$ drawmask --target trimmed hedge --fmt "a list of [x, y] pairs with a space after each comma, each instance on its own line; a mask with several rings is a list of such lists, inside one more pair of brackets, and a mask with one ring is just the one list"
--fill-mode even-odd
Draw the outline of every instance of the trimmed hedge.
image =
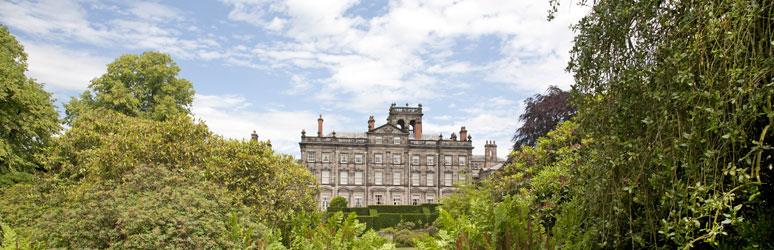
[[[402, 221], [407, 222], [412, 222], [418, 225], [426, 225], [431, 224], [438, 218], [437, 207], [440, 204], [423, 204], [418, 206], [408, 205], [375, 205], [366, 207], [348, 208], [342, 210], [346, 213], [354, 212], [358, 215], [357, 219], [361, 222], [366, 224], [368, 228], [376, 230], [389, 227], [393, 227]], [[335, 212], [340, 210], [328, 209], [328, 212]]]

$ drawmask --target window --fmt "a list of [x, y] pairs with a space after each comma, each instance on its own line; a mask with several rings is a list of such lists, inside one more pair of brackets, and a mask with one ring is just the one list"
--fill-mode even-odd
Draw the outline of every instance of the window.
[[354, 184], [357, 185], [362, 185], [363, 183], [363, 173], [362, 171], [358, 171], [356, 172], [355, 173], [355, 177]]
[[340, 163], [347, 163], [348, 159], [347, 158], [348, 155], [346, 154], [342, 154], [344, 153], [340, 154]]
[[382, 185], [383, 181], [383, 173], [379, 171], [378, 171], [376, 172], [375, 173], [375, 179], [374, 184], [377, 185]]
[[374, 154], [374, 163], [379, 164], [383, 163], [382, 162], [382, 154]]
[[463, 174], [458, 174], [458, 178], [460, 183], [465, 183], [466, 179], [466, 176]]
[[330, 153], [323, 153], [322, 156], [322, 161], [325, 162], [329, 162], [330, 160]]
[[321, 184], [330, 184], [330, 171], [328, 170], [322, 170], [321, 175]]
[[426, 173], [426, 182], [427, 180], [426, 185], [429, 186], [434, 186], [434, 173]]
[[401, 155], [399, 154], [393, 154], [392, 156], [393, 164], [397, 164], [395, 165], [401, 164]]
[[415, 206], [419, 204], [419, 199], [420, 199], [419, 195], [412, 195], [412, 205], [416, 205]]
[[375, 144], [380, 144], [384, 143], [382, 141], [382, 137], [378, 136], [376, 137], [375, 138]]
[[375, 194], [376, 203], [377, 205], [381, 205], [382, 203], [382, 196], [381, 194], [377, 194], [376, 196]]
[[466, 156], [459, 156], [458, 160], [459, 160], [458, 164], [462, 166], [465, 166], [467, 161], [465, 160], [467, 160]]
[[434, 195], [432, 194], [428, 194], [427, 193], [426, 198], [427, 203], [431, 203], [430, 204], [434, 203]]
[[434, 156], [427, 156], [427, 160], [426, 158], [427, 164], [428, 166], [432, 166], [435, 165], [434, 160]]
[[327, 209], [328, 205], [328, 198], [327, 196], [323, 196], [322, 199], [322, 207], [323, 209]]
[[420, 164], [419, 156], [417, 155], [413, 155], [415, 156], [412, 156], [411, 160], [411, 164], [415, 166], [421, 165]]
[[355, 157], [355, 163], [358, 164], [362, 164], [363, 162], [363, 155], [361, 154], [356, 154]]
[[400, 195], [393, 195], [393, 205], [401, 205], [402, 202], [400, 201], [402, 200]]
[[307, 161], [310, 162], [315, 162], [316, 158], [315, 157], [315, 153], [314, 151], [310, 151], [308, 152], [307, 153]]
[[354, 199], [355, 203], [354, 207], [362, 207], [362, 197], [356, 196]]
[[420, 184], [420, 174], [418, 172], [414, 172], [413, 174], [412, 172], [412, 186], [419, 186]]
[[444, 185], [447, 186], [452, 186], [452, 173], [445, 173], [444, 176]]
[[452, 156], [448, 155], [447, 155], [445, 156], [444, 157], [444, 165], [448, 166], [452, 164]]
[[401, 172], [394, 172], [392, 177], [392, 184], [395, 185], [401, 185]]
[[395, 145], [396, 144], [400, 144], [401, 142], [401, 138], [399, 137], [394, 137], [393, 141]]
[[349, 184], [348, 183], [348, 172], [340, 172], [340, 184], [345, 185]]

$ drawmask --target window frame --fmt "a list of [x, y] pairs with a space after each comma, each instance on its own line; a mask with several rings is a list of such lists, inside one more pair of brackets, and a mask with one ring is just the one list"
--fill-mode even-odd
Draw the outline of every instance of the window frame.
[[393, 139], [393, 144], [398, 145], [402, 143], [402, 140], [400, 136], [394, 136]]
[[420, 156], [418, 155], [412, 155], [411, 158], [411, 165], [414, 166], [419, 166], [421, 164], [420, 160]]
[[[453, 159], [452, 155], [444, 155], [444, 166], [451, 166], [452, 164]], [[448, 158], [448, 162], [447, 160]]]
[[418, 172], [414, 172], [410, 173], [412, 174], [411, 178], [412, 182], [411, 185], [414, 186], [420, 186], [421, 178], [421, 174]]
[[[321, 177], [320, 184], [327, 185], [331, 184], [330, 183], [330, 170], [321, 170]], [[327, 174], [327, 178], [326, 176]]]
[[462, 166], [466, 166], [467, 164], [467, 157], [465, 155], [462, 155], [458, 156], [458, 165]]
[[356, 171], [354, 177], [354, 185], [363, 185], [363, 171]]
[[399, 171], [394, 171], [392, 175], [392, 185], [395, 186], [400, 186], [402, 182], [401, 175], [403, 174]]
[[315, 162], [316, 160], [316, 152], [314, 151], [307, 151], [307, 162]]
[[381, 153], [374, 153], [374, 163], [377, 164], [383, 164], [383, 154]]
[[[401, 165], [402, 158], [401, 160], [401, 154], [395, 153], [397, 154], [392, 154], [392, 164], [395, 165]], [[397, 158], [397, 162], [396, 160]]]
[[376, 171], [374, 174], [374, 185], [383, 185], [384, 181], [383, 183], [384, 176], [382, 171]]
[[443, 181], [444, 186], [452, 186], [453, 184], [453, 174], [451, 172], [447, 172], [445, 173], [444, 174], [444, 183]]
[[354, 160], [355, 164], [363, 164], [363, 154], [355, 154]]
[[330, 153], [322, 153], [321, 160], [321, 161], [326, 163], [330, 162]]
[[375, 139], [375, 144], [383, 144], [383, 138], [380, 136], [376, 136]]
[[434, 173], [426, 173], [426, 186], [435, 186], [434, 183], [435, 185], [434, 177]]
[[428, 155], [426, 158], [426, 164], [429, 166], [434, 166], [435, 164], [435, 157], [432, 155]]
[[339, 174], [339, 184], [342, 185], [349, 185], [348, 179], [349, 175], [348, 176], [348, 171], [340, 171]]
[[344, 163], [344, 164], [348, 163], [348, 154], [344, 153], [340, 153], [339, 155], [339, 159], [340, 159], [339, 163]]

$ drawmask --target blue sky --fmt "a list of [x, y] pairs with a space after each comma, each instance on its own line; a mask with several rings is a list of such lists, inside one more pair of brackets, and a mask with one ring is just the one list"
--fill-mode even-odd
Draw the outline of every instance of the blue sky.
[[193, 82], [197, 93], [192, 108], [193, 115], [204, 120], [214, 132], [230, 138], [248, 138], [251, 131], [256, 130], [262, 139], [270, 139], [279, 152], [297, 155], [301, 129], [314, 132], [318, 113], [325, 117], [325, 131], [360, 132], [366, 131], [368, 115], [375, 115], [378, 123], [384, 123], [390, 103], [415, 105], [422, 102], [425, 112], [423, 127], [425, 134], [442, 134], [447, 137], [464, 125], [473, 137], [475, 153], [482, 154], [484, 140], [497, 140], [499, 155], [505, 156], [525, 98], [554, 85], [567, 89], [572, 83], [571, 74], [564, 72], [573, 35], [569, 27], [589, 10], [570, 4], [562, 6], [558, 18], [547, 22], [548, 0], [504, 1], [470, 0], [446, 1], [324, 1], [276, 0], [174, 1], [0, 1], [0, 21], [21, 41], [29, 55], [29, 75], [43, 83], [60, 105], [85, 90], [90, 80], [104, 73], [106, 64], [123, 54], [154, 50], [169, 53], [182, 69], [180, 75]]

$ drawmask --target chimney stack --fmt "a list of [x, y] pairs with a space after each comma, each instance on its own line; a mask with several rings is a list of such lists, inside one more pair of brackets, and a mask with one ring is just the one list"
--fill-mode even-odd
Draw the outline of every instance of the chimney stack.
[[321, 115], [320, 113], [320, 115], [317, 121], [318, 121], [318, 137], [323, 137], [323, 119]]
[[368, 130], [369, 132], [373, 130], [374, 128], [375, 122], [374, 117], [372, 114], [369, 118], [368, 123]]
[[485, 167], [490, 167], [496, 164], [497, 162], [497, 146], [494, 141], [486, 141], [485, 148], [485, 164], [484, 162]]
[[467, 141], [468, 137], [467, 131], [465, 126], [462, 126], [459, 132], [460, 137], [460, 141]]
[[254, 129], [251, 135], [251, 141], [257, 142], [258, 140], [258, 135]]
[[414, 129], [414, 138], [418, 140], [421, 140], [422, 138], [422, 125], [421, 116], [420, 119], [416, 121], [415, 120]]

